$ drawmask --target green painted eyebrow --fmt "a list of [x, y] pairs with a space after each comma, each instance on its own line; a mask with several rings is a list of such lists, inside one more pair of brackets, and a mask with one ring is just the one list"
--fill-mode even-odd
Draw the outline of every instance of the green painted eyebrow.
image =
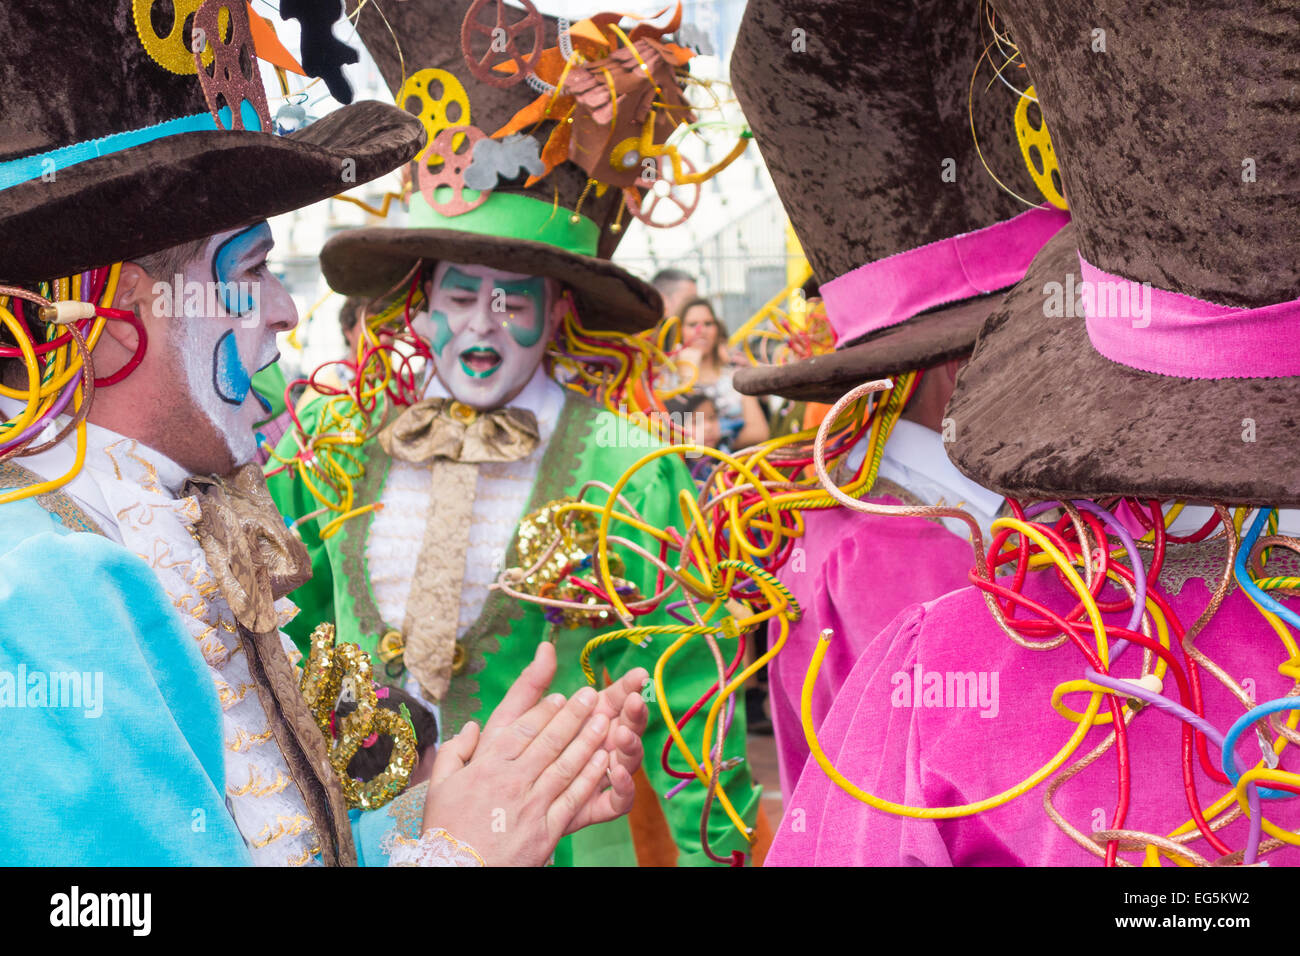
[[440, 289], [457, 289], [475, 293], [481, 289], [482, 279], [462, 272], [454, 267], [449, 267], [440, 282]]
[[544, 277], [530, 277], [517, 280], [498, 280], [494, 285], [508, 296], [512, 295], [529, 296], [534, 298], [540, 308], [540, 298], [544, 288]]

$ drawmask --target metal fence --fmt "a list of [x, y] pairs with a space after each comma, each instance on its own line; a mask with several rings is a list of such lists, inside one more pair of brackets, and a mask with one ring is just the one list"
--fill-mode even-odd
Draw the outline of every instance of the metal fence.
[[730, 330], [737, 328], [786, 285], [788, 266], [803, 259], [800, 254], [787, 248], [786, 233], [787, 219], [778, 197], [773, 195], [728, 223], [688, 252], [671, 258], [624, 257], [615, 254], [615, 262], [641, 275], [650, 276], [664, 268], [678, 268], [696, 276], [700, 291], [715, 303], [719, 316]]

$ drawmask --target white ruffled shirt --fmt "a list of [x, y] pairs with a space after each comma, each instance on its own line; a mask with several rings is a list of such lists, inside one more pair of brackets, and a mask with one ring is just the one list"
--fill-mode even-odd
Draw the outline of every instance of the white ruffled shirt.
[[[540, 438], [537, 448], [525, 458], [509, 463], [486, 463], [479, 466], [458, 616], [457, 636], [462, 635], [480, 615], [493, 584], [504, 567], [505, 554], [515, 530], [527, 507], [542, 459], [564, 406], [564, 392], [540, 364], [529, 382], [508, 405], [529, 410], [536, 416]], [[391, 463], [380, 499], [382, 506], [373, 519], [366, 545], [366, 561], [378, 610], [389, 626], [402, 627], [428, 518], [432, 471], [428, 464], [415, 464], [395, 459]], [[415, 678], [408, 677], [406, 689], [418, 698], [440, 718], [438, 707], [424, 697]], [[452, 397], [435, 375], [426, 387], [425, 397]]]

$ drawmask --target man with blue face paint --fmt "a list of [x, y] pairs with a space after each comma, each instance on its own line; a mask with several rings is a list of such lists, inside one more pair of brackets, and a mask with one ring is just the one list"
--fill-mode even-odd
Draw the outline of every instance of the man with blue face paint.
[[[623, 193], [592, 187], [584, 170], [566, 161], [538, 177], [535, 167], [498, 175], [488, 195], [465, 191], [462, 206], [447, 187], [413, 192], [407, 228], [370, 228], [341, 233], [326, 243], [321, 255], [323, 273], [335, 291], [374, 299], [371, 312], [411, 294], [410, 326], [428, 358], [408, 404], [386, 406], [350, 426], [359, 433], [378, 433], [354, 450], [357, 472], [351, 505], [362, 511], [333, 530], [304, 482], [287, 471], [269, 482], [278, 505], [297, 525], [313, 559], [313, 580], [292, 595], [309, 620], [333, 620], [344, 638], [370, 650], [378, 678], [417, 694], [436, 712], [443, 740], [483, 719], [508, 692], [510, 674], [543, 643], [553, 642], [559, 664], [555, 688], [568, 694], [587, 684], [579, 663], [585, 643], [612, 626], [597, 619], [565, 620], [492, 587], [505, 569], [520, 566], [520, 539], [533, 533], [525, 517], [590, 485], [610, 487], [654, 445], [607, 438], [630, 433], [624, 422], [555, 381], [548, 355], [562, 348], [566, 316], [592, 331], [630, 335], [655, 326], [663, 305], [654, 287], [608, 261], [621, 233]], [[709, 815], [709, 858], [700, 835], [706, 788], [694, 784], [664, 799], [680, 782], [658, 759], [670, 735], [658, 707], [652, 704], [643, 743], [650, 758], [630, 817], [574, 834], [557, 847], [556, 865], [707, 865], [751, 846], [720, 812]], [[358, 30], [396, 96], [407, 79], [467, 104], [470, 121], [491, 133], [537, 95], [527, 84], [505, 89], [475, 80], [465, 66], [457, 40], [469, 3], [410, 0], [385, 11], [387, 25], [370, 7], [359, 10]], [[636, 473], [621, 495], [652, 527], [683, 529], [676, 508], [679, 491], [695, 489], [682, 459], [666, 455]], [[693, 641], [674, 657], [667, 692], [672, 713], [684, 714], [718, 678], [707, 644]], [[722, 785], [742, 819], [753, 828], [759, 797], [744, 762], [743, 735], [734, 731], [727, 739]], [[618, 641], [595, 654], [595, 673], [615, 680], [639, 667], [651, 670], [666, 645]], [[646, 596], [657, 594], [655, 565], [627, 551], [622, 576]], [[277, 452], [288, 458], [318, 429], [329, 431], [320, 401], [300, 414], [307, 434], [287, 437]], [[539, 149], [541, 140], [519, 135], [502, 141], [520, 156]], [[644, 75], [619, 80], [641, 84], [647, 100], [661, 99]], [[637, 623], [666, 625], [673, 618], [659, 609]], [[305, 647], [310, 628], [289, 626], [291, 636]], [[649, 536], [633, 530], [627, 536], [657, 550]], [[605, 127], [590, 136], [605, 143], [614, 132]], [[583, 498], [600, 504], [604, 493], [587, 490]], [[742, 703], [733, 725], [745, 727]]]

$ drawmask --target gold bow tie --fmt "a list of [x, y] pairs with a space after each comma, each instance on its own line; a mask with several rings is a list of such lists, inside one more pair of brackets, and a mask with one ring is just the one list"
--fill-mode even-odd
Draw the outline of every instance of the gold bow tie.
[[382, 448], [392, 457], [416, 464], [438, 459], [474, 464], [489, 462], [511, 462], [527, 457], [538, 445], [540, 436], [535, 415], [526, 409], [511, 407], [482, 413], [451, 398], [434, 398], [421, 401], [407, 408], [391, 423], [380, 432], [379, 441]]
[[286, 526], [269, 493], [260, 466], [248, 463], [225, 477], [192, 477], [187, 481], [184, 494], [196, 496], [201, 513], [193, 531], [203, 549], [216, 582], [239, 623], [255, 634], [279, 629], [274, 602], [307, 581], [311, 575], [311, 562], [298, 536]]

